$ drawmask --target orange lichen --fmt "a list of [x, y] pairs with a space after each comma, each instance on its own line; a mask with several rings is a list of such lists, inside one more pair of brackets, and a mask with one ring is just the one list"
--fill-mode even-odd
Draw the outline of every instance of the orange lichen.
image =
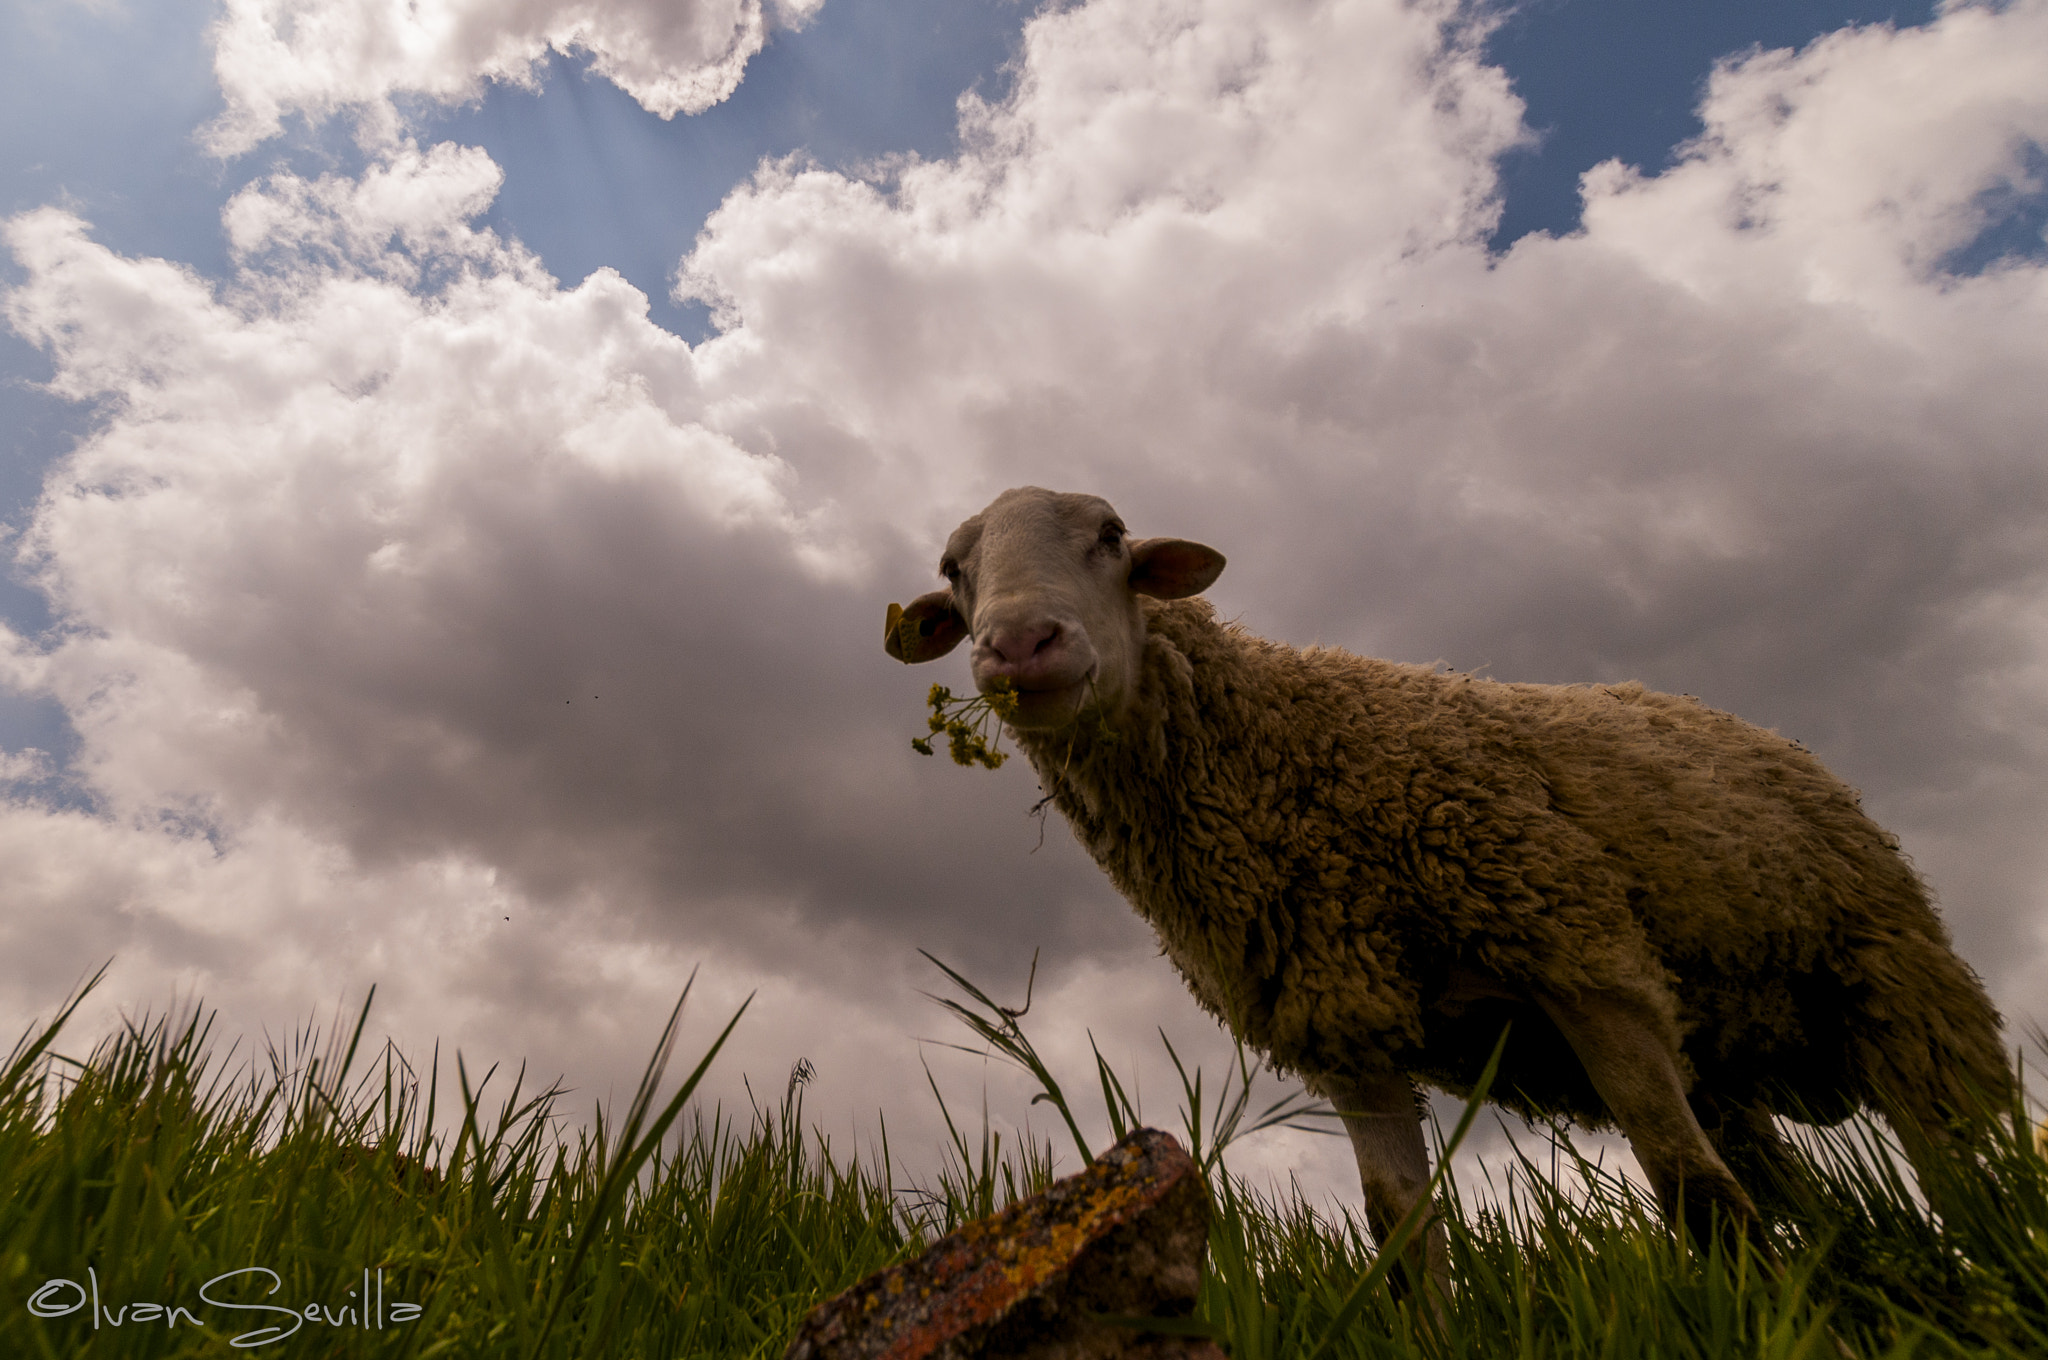
[[[1063, 1317], [1063, 1299], [1074, 1281], [1104, 1268], [1107, 1260], [1090, 1254], [1116, 1230], [1151, 1219], [1150, 1231], [1193, 1235], [1195, 1257], [1186, 1285], [1198, 1278], [1206, 1200], [1196, 1168], [1174, 1141], [1152, 1130], [1140, 1130], [1084, 1171], [993, 1216], [965, 1225], [933, 1245], [924, 1257], [870, 1277], [808, 1318], [789, 1354], [800, 1359], [825, 1355], [913, 1360], [959, 1343], [963, 1337], [1000, 1326], [1019, 1308], [1050, 1309], [1049, 1317]], [[1171, 1295], [1133, 1297], [1133, 1311], [1149, 1311]], [[1076, 1317], [1044, 1325], [1085, 1326]]]

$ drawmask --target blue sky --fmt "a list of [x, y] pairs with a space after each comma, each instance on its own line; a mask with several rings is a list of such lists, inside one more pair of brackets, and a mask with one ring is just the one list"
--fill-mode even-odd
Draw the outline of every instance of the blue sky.
[[[0, 1015], [48, 1010], [50, 984], [118, 955], [121, 1002], [197, 991], [256, 1028], [376, 984], [402, 1034], [508, 1046], [595, 1084], [690, 963], [779, 999], [740, 1054], [770, 1067], [808, 1053], [857, 1123], [862, 1090], [916, 1091], [917, 947], [997, 970], [1039, 945], [1077, 1023], [1053, 1045], [1201, 1023], [1137, 924], [1063, 832], [1036, 853], [1028, 771], [977, 779], [900, 759], [924, 689], [870, 645], [883, 604], [921, 591], [946, 530], [1008, 484], [1100, 489], [1142, 530], [1210, 538], [1233, 562], [1213, 596], [1260, 633], [1543, 682], [1640, 677], [1802, 738], [1856, 785], [1937, 886], [1961, 946], [2010, 1010], [2047, 985], [2048, 591], [2044, 296], [2048, 5], [1652, 4], [1540, 0], [1490, 16], [1376, 0], [1097, 0], [1045, 10], [1014, 0], [837, 0], [772, 7], [766, 45], [740, 63], [718, 41], [751, 0], [609, 4], [614, 29], [477, 31], [531, 66], [531, 85], [489, 80], [484, 46], [342, 71], [317, 44], [291, 50], [292, 80], [224, 47], [209, 4], [7, 0], [0, 10], [0, 270], [11, 328], [0, 328], [0, 509], [24, 555], [3, 585], [0, 870], [33, 887], [0, 943]], [[701, 111], [657, 117], [662, 79], [738, 78]], [[372, 13], [348, 0], [290, 0], [305, 24]], [[236, 33], [280, 39], [246, 3]]]

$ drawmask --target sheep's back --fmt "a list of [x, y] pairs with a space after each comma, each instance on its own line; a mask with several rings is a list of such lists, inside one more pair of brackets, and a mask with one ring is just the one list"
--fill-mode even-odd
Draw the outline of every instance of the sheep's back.
[[1500, 718], [1510, 730], [1514, 763], [1535, 772], [1550, 810], [1587, 834], [1640, 897], [1662, 943], [1688, 951], [1754, 953], [1758, 939], [1780, 935], [1810, 937], [1847, 911], [1927, 917], [1925, 894], [1891, 837], [1863, 813], [1858, 796], [1798, 743], [1685, 697], [1656, 693], [1634, 683], [1605, 686], [1544, 686], [1465, 681], [1457, 687], [1469, 710]]

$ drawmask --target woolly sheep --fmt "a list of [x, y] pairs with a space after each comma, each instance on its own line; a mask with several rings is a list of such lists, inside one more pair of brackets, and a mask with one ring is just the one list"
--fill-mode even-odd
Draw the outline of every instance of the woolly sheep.
[[[1868, 1107], [1934, 1144], [2011, 1088], [1997, 1017], [1973, 971], [1956, 956], [1917, 875], [1854, 794], [1796, 743], [1698, 703], [1638, 686], [1512, 684], [1263, 640], [1218, 619], [1201, 599], [1226, 560], [1206, 545], [1166, 538], [1132, 540], [1108, 501], [1024, 487], [1006, 492], [952, 533], [940, 565], [947, 585], [892, 613], [885, 647], [902, 662], [932, 661], [971, 637], [973, 679], [983, 693], [1005, 681], [1019, 693], [1010, 731], [1078, 838], [1157, 935], [1200, 1003], [1338, 1107], [1356, 1152], [1370, 1224], [1381, 1239], [1427, 1185], [1414, 1079], [1466, 1094], [1508, 1020], [1514, 1023], [1492, 1098], [1520, 1112], [1620, 1126], [1670, 1216], [1682, 1200], [1687, 1221], [1753, 1222], [1756, 1208], [1730, 1166], [1752, 1173], [1780, 1153], [1771, 1111], [1833, 1121]], [[1422, 1248], [1431, 1276], [1444, 1280], [1441, 1230]]]

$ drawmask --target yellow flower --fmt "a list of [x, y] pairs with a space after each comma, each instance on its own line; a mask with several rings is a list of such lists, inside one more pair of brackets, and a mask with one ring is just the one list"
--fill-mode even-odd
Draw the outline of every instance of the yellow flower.
[[[932, 736], [944, 732], [953, 761], [963, 766], [977, 764], [990, 769], [998, 768], [1008, 757], [990, 741], [1000, 742], [1000, 723], [1017, 715], [1019, 696], [1008, 680], [999, 678], [991, 683], [989, 692], [958, 700], [945, 685], [934, 684], [927, 694], [929, 736], [911, 739], [913, 749], [924, 755], [932, 755]], [[992, 724], [997, 728], [992, 735], [989, 730]]]

